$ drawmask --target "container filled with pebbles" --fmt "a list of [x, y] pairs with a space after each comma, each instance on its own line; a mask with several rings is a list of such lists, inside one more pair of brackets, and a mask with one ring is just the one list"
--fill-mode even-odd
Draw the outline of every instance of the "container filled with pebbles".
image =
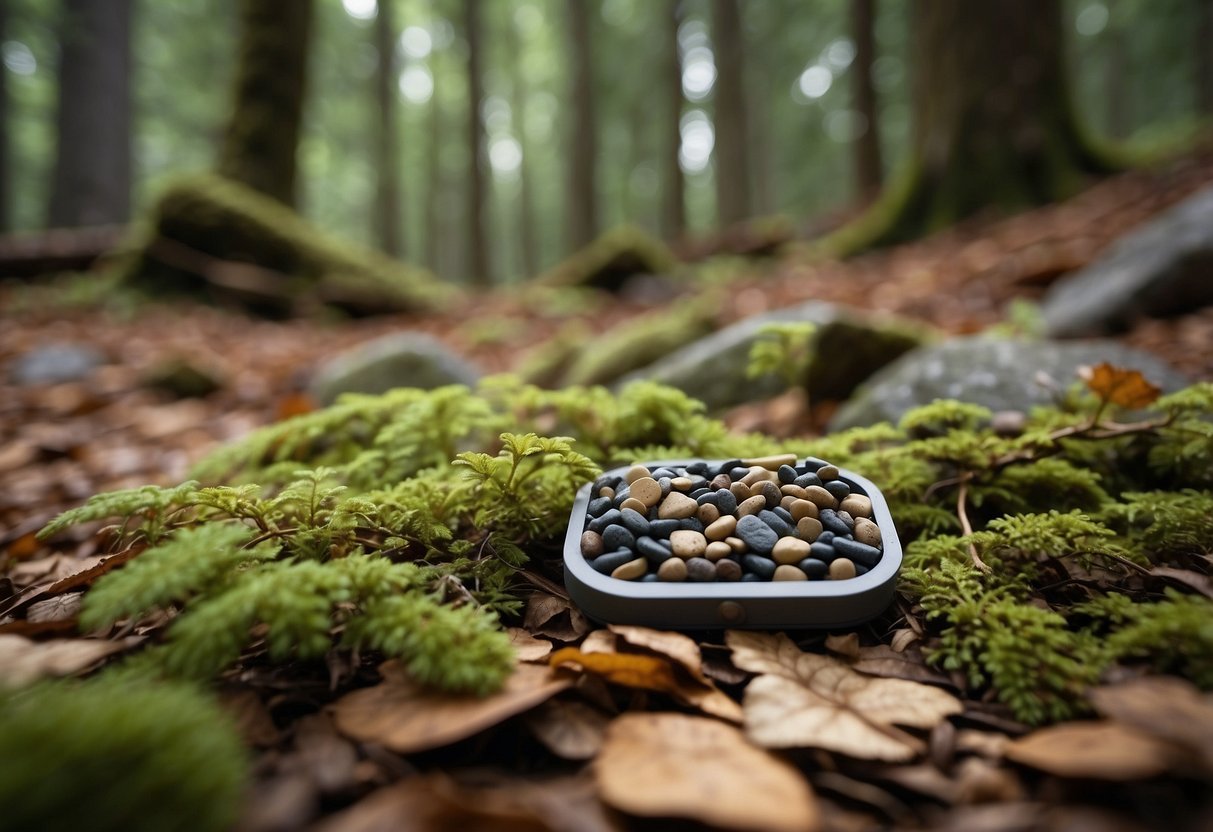
[[750, 459], [670, 461], [649, 463], [611, 470], [578, 491], [564, 547], [566, 585], [574, 602], [587, 614], [602, 621], [678, 629], [729, 627], [849, 627], [878, 615], [892, 600], [903, 553], [888, 508], [878, 489], [870, 481], [815, 457], [800, 459], [791, 454]]

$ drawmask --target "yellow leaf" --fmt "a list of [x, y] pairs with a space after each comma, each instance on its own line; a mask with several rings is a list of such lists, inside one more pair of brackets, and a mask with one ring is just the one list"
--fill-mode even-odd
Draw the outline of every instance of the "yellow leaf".
[[554, 668], [570, 665], [576, 665], [613, 683], [628, 687], [668, 693], [677, 690], [678, 683], [668, 662], [660, 657], [632, 654], [608, 653], [584, 653], [577, 648], [569, 647], [558, 651], [549, 658], [550, 666]]
[[1092, 367], [1082, 367], [1079, 372], [1089, 389], [1102, 399], [1127, 409], [1140, 409], [1149, 406], [1161, 395], [1161, 389], [1147, 381], [1140, 371], [1118, 367], [1104, 362]]

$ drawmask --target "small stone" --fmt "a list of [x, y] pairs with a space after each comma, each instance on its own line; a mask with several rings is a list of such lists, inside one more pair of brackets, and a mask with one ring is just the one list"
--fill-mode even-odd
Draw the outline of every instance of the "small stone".
[[644, 512], [633, 509], [629, 507], [621, 508], [621, 524], [637, 537], [648, 534], [650, 529], [650, 524]]
[[624, 481], [630, 485], [642, 478], [651, 478], [651, 473], [647, 467], [638, 464], [630, 467], [624, 474]]
[[792, 504], [797, 503], [798, 498], [791, 495], [785, 495], [780, 502], [781, 507], [790, 512]]
[[587, 507], [587, 513], [592, 517], [596, 518], [600, 516], [612, 507], [611, 500], [603, 497], [599, 497], [590, 501]]
[[688, 580], [694, 582], [710, 582], [716, 580], [716, 566], [710, 561], [704, 558], [696, 557], [686, 561], [688, 574], [687, 575]]
[[638, 499], [630, 496], [619, 505], [621, 510], [630, 510], [643, 516], [647, 515], [648, 509], [651, 508]]
[[807, 575], [810, 580], [822, 580], [828, 575], [828, 566], [825, 562], [815, 558], [810, 557], [800, 561], [797, 565], [799, 569]]
[[656, 478], [660, 489], [660, 499], [663, 499], [670, 494], [673, 489], [672, 486], [672, 478], [668, 477], [663, 477], [659, 478]]
[[800, 464], [798, 467], [810, 472], [815, 472], [828, 463], [824, 460], [813, 457], [806, 457]]
[[648, 572], [639, 579], [640, 582], [647, 583], [653, 583], [658, 581], [658, 576], [652, 572]]
[[763, 482], [768, 481], [774, 476], [773, 472], [767, 470], [760, 467], [752, 467], [749, 472], [741, 479], [741, 483], [750, 486], [753, 493], [756, 486]]
[[598, 496], [613, 500], [616, 495], [615, 489], [609, 486], [604, 486], [598, 490]]
[[767, 502], [765, 497], [759, 495], [748, 498], [739, 504], [736, 514], [739, 518], [757, 514], [758, 512], [766, 509]]
[[802, 581], [807, 580], [807, 575], [796, 566], [787, 564], [777, 566], [773, 573], [772, 581]]
[[793, 483], [798, 475], [797, 470], [791, 465], [781, 465], [777, 471], [779, 482], [784, 485]]
[[588, 530], [602, 533], [608, 526], [620, 523], [622, 518], [621, 513], [618, 509], [611, 509], [599, 517], [591, 521], [587, 526]]
[[736, 533], [747, 545], [750, 550], [756, 553], [767, 554], [771, 552], [778, 538], [777, 534], [770, 526], [757, 516], [751, 515], [745, 515], [738, 520]]
[[727, 475], [733, 469], [741, 466], [741, 459], [732, 459], [730, 460], [726, 460], [716, 467], [715, 472], [717, 474]]
[[636, 553], [630, 550], [625, 549], [601, 555], [590, 562], [591, 567], [602, 574], [610, 574], [620, 566], [633, 560], [636, 559]]
[[824, 529], [818, 537], [818, 542], [825, 544], [832, 544], [835, 537], [835, 533]]
[[797, 532], [801, 539], [811, 542], [815, 541], [822, 534], [823, 528], [820, 520], [814, 517], [803, 517], [797, 523]]
[[840, 502], [840, 509], [848, 513], [855, 518], [870, 518], [872, 515], [872, 502], [867, 496], [855, 493], [851, 493]]
[[759, 512], [757, 516], [775, 532], [778, 537], [789, 537], [795, 534], [793, 526], [789, 524], [776, 514], [769, 510], [764, 510]]
[[675, 519], [659, 519], [650, 521], [650, 536], [660, 539], [668, 539], [672, 532], [681, 528], [680, 521]]
[[694, 481], [688, 477], [676, 477], [671, 480], [671, 487], [677, 491], [686, 492], [692, 489]]
[[706, 544], [705, 555], [707, 559], [715, 562], [727, 557], [732, 554], [732, 549], [723, 539]]
[[774, 561], [779, 564], [794, 564], [808, 557], [810, 553], [810, 544], [806, 541], [791, 537], [782, 537], [775, 543], [772, 553]]
[[710, 485], [714, 490], [727, 489], [732, 484], [732, 480], [727, 473], [723, 473], [716, 476], [711, 480]]
[[819, 540], [811, 543], [811, 556], [824, 562], [830, 563], [838, 556], [833, 546], [829, 543], [824, 543]]
[[764, 580], [759, 575], [751, 572], [744, 572], [740, 581], [745, 582], [761, 582]]
[[706, 527], [705, 534], [708, 540], [716, 541], [725, 539], [733, 534], [736, 528], [737, 522], [737, 518], [732, 515], [724, 515]]
[[775, 562], [768, 558], [750, 554], [742, 555], [742, 566], [750, 573], [756, 575], [763, 580], [770, 580], [776, 568]]
[[697, 514], [698, 519], [707, 526], [714, 522], [720, 518], [720, 510], [714, 504], [706, 503], [699, 506]]
[[853, 535], [856, 541], [878, 548], [882, 545], [882, 537], [879, 525], [873, 521], [864, 517], [860, 517], [856, 519]]
[[680, 530], [672, 533], [670, 539], [674, 555], [683, 559], [701, 556], [705, 551], [707, 542], [702, 533], [686, 530]]
[[734, 582], [738, 581], [742, 578], [743, 572], [741, 565], [735, 561], [730, 559], [725, 559], [716, 562], [716, 577], [718, 581], [727, 582]]
[[663, 478], [673, 478], [681, 475], [674, 469], [666, 467], [661, 467], [652, 471], [650, 475], [654, 479], [659, 480]]
[[673, 557], [672, 550], [658, 541], [650, 537], [645, 536], [637, 538], [636, 547], [637, 551], [647, 559], [651, 564], [660, 564], [672, 558]]
[[791, 484], [789, 485], [783, 485], [780, 490], [782, 494], [801, 499], [807, 499], [807, 494], [804, 488], [798, 485]]
[[707, 473], [709, 469], [709, 465], [706, 461], [700, 460], [688, 464], [685, 469], [688, 474], [701, 476]]
[[658, 509], [658, 518], [663, 519], [682, 519], [692, 517], [698, 511], [698, 504], [688, 496], [675, 492], [672, 493], [662, 501]]
[[621, 525], [610, 525], [602, 533], [602, 537], [604, 546], [606, 550], [625, 549], [623, 548], [632, 549], [635, 547], [635, 537], [631, 531]]
[[707, 504], [717, 505], [719, 497], [717, 492], [710, 489], [700, 489], [698, 493], [692, 496], [700, 506]]
[[789, 509], [793, 520], [798, 523], [804, 517], [819, 518], [819, 510], [816, 504], [806, 499], [796, 501]]
[[[795, 525], [797, 521], [792, 516], [788, 510], [780, 506], [777, 506], [770, 510], [772, 513], [780, 519], [792, 529]], [[789, 534], [793, 533], [791, 530]]]
[[821, 486], [823, 481], [814, 473], [808, 473], [798, 477], [794, 482], [794, 484], [803, 488], [807, 488], [810, 486]]
[[739, 481], [750, 472], [750, 468], [738, 465], [728, 469], [728, 473], [732, 481]]
[[729, 490], [738, 503], [747, 499], [751, 496], [751, 491], [749, 485], [741, 482], [734, 482], [730, 485]]
[[650, 477], [643, 477], [630, 484], [630, 496], [636, 499], [648, 507], [654, 506], [661, 500], [662, 494], [661, 487], [658, 482]]
[[840, 473], [838, 467], [828, 464], [819, 468], [816, 472], [817, 476], [821, 479], [823, 483], [832, 480], [836, 480], [839, 476]]
[[688, 572], [686, 562], [679, 558], [670, 558], [661, 563], [656, 573], [660, 581], [667, 582], [682, 582], [686, 580]]
[[723, 541], [728, 544], [735, 554], [743, 554], [748, 551], [748, 546], [742, 539], [734, 536], [730, 536]]
[[777, 455], [747, 459], [742, 460], [742, 465], [751, 466], [758, 466], [768, 470], [775, 471], [783, 465], [792, 466], [796, 464], [796, 454], [781, 454]]
[[993, 412], [990, 423], [990, 427], [996, 435], [1003, 437], [1013, 437], [1021, 435], [1026, 427], [1027, 417], [1022, 411], [1008, 410]]
[[777, 486], [771, 482], [768, 481], [761, 483], [758, 493], [765, 498], [767, 508], [772, 508], [778, 505], [783, 495]]
[[721, 489], [716, 492], [717, 496], [716, 504], [722, 515], [728, 515], [733, 514], [737, 511], [738, 502], [736, 497], [732, 492], [727, 489]]
[[824, 483], [823, 487], [839, 501], [846, 498], [850, 493], [850, 488], [847, 483], [840, 480], [833, 480]]
[[601, 554], [605, 549], [601, 535], [595, 532], [586, 530], [581, 536], [580, 543], [581, 553], [588, 559], [592, 559]]
[[825, 508], [836, 509], [838, 505], [838, 501], [836, 497], [824, 488], [820, 486], [810, 486], [806, 488], [806, 499], [818, 506], [818, 508]]
[[643, 558], [637, 558], [619, 566], [611, 572], [611, 577], [623, 580], [637, 580], [646, 574], [648, 570], [648, 562]]
[[694, 531], [702, 534], [705, 530], [705, 525], [699, 520], [697, 516], [692, 516], [678, 521], [680, 529]]
[[830, 562], [828, 569], [829, 578], [832, 580], [844, 580], [856, 577], [856, 569], [854, 563], [846, 558], [838, 558]]
[[839, 556], [850, 560], [857, 564], [861, 564], [870, 568], [876, 565], [881, 560], [881, 550], [874, 547], [849, 538], [841, 537], [836, 537], [832, 545]]
[[838, 535], [845, 536], [851, 535], [852, 527], [848, 525], [836, 511], [832, 509], [822, 509], [819, 514], [819, 518], [824, 528]]

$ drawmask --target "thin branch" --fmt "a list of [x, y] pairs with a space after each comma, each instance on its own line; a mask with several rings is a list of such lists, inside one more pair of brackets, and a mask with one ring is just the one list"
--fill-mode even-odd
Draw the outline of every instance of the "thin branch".
[[[967, 514], [967, 502], [968, 484], [967, 480], [962, 480], [959, 485], [957, 499], [957, 506], [956, 511], [961, 525], [963, 537], [970, 537], [973, 533], [973, 529]], [[987, 574], [992, 571], [979, 555], [975, 544], [970, 541], [969, 550], [972, 561], [975, 567], [980, 571]]]

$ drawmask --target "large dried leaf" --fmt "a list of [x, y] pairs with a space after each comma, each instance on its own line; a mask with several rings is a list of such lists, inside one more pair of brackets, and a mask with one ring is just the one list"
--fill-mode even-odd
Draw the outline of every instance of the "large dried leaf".
[[1161, 395], [1161, 389], [1146, 380], [1140, 371], [1113, 366], [1106, 362], [1093, 366], [1080, 368], [1079, 374], [1089, 388], [1102, 399], [1128, 409], [1139, 409], [1147, 407]]
[[590, 624], [583, 614], [569, 601], [544, 592], [536, 592], [529, 598], [524, 621], [524, 628], [535, 635], [541, 635], [567, 642], [575, 641], [590, 631]]
[[867, 675], [901, 679], [949, 687], [954, 686], [950, 677], [928, 666], [920, 650], [908, 647], [899, 652], [890, 646], [884, 644], [859, 648], [857, 660], [850, 665], [853, 669]]
[[526, 716], [526, 722], [532, 733], [551, 751], [559, 757], [572, 760], [591, 760], [601, 748], [605, 731], [611, 719], [608, 715], [584, 702], [553, 699], [537, 708]]
[[0, 635], [0, 687], [19, 687], [49, 677], [69, 676], [92, 668], [108, 656], [121, 652], [143, 641], [141, 637], [130, 637], [117, 641], [94, 639], [64, 639], [45, 642], [35, 642], [18, 635]]
[[751, 744], [738, 729], [715, 720], [674, 713], [631, 713], [617, 718], [608, 729], [604, 745], [594, 767], [603, 801], [623, 811], [640, 816], [689, 818], [717, 827], [768, 832], [809, 832], [819, 827], [819, 816], [812, 790], [796, 769], [777, 757]]
[[609, 629], [629, 644], [670, 658], [688, 672], [693, 678], [705, 684], [709, 683], [703, 672], [701, 652], [698, 645], [694, 640], [683, 634], [637, 626], [623, 625], [610, 625]]
[[338, 731], [355, 740], [376, 742], [404, 754], [436, 748], [464, 739], [538, 705], [571, 685], [570, 679], [554, 676], [547, 667], [525, 664], [519, 665], [500, 691], [482, 698], [470, 695], [454, 695], [424, 688], [412, 681], [396, 661], [388, 661], [381, 669], [385, 680], [380, 684], [347, 694], [331, 706]]
[[506, 630], [519, 661], [530, 662], [545, 662], [553, 649], [552, 643], [548, 640], [537, 638], [522, 628], [511, 627]]
[[1184, 748], [1198, 758], [1207, 776], [1213, 775], [1213, 696], [1201, 693], [1194, 685], [1178, 677], [1156, 676], [1093, 689], [1090, 696], [1095, 708], [1100, 714], [1149, 736]]
[[743, 706], [747, 734], [756, 742], [767, 747], [814, 747], [844, 753], [858, 758], [897, 761], [908, 761], [925, 750], [924, 743], [894, 725], [930, 728], [949, 715], [961, 712], [961, 702], [938, 688], [906, 680], [869, 677], [828, 656], [804, 653], [786, 635], [730, 630], [725, 640], [733, 652], [734, 665], [761, 674], [747, 686]]
[[1176, 749], [1172, 746], [1114, 722], [1077, 722], [1058, 725], [1036, 731], [1009, 744], [1004, 751], [1008, 759], [1061, 777], [1118, 781], [1131, 781], [1158, 776], [1167, 772], [1176, 760]]

